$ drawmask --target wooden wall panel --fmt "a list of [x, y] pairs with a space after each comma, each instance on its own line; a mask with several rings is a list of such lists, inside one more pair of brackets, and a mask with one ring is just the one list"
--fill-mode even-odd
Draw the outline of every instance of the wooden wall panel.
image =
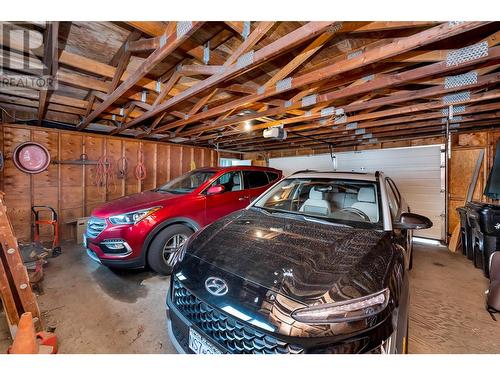
[[191, 170], [191, 164], [193, 155], [192, 154], [192, 150], [188, 148], [182, 146], [181, 151], [182, 158], [181, 163], [181, 174], [183, 174]]
[[170, 180], [170, 145], [165, 145], [157, 144], [157, 164], [156, 173], [157, 183], [157, 187], [160, 186]]
[[[136, 166], [139, 141], [121, 138], [20, 125], [2, 124], [0, 128], [0, 147], [6, 159], [4, 171], [0, 173], [0, 187], [6, 194], [5, 199], [15, 232], [20, 240], [31, 241], [31, 227], [32, 221], [31, 204], [48, 205], [57, 210], [59, 216], [61, 239], [73, 239], [75, 235], [75, 224], [69, 224], [77, 218], [90, 215], [93, 208], [109, 200], [156, 187], [181, 174], [181, 170], [190, 171], [192, 159], [198, 167], [205, 166], [215, 165], [217, 160], [216, 153], [212, 150], [147, 141], [140, 141], [144, 148], [147, 177], [142, 183], [136, 179], [134, 170]], [[19, 143], [30, 140], [39, 142], [48, 148], [53, 162], [46, 171], [36, 175], [28, 175], [18, 170], [13, 164], [11, 158], [13, 150]], [[116, 188], [112, 185], [99, 188], [95, 186], [95, 165], [59, 164], [54, 161], [64, 161], [78, 160], [82, 153], [86, 153], [89, 160], [96, 160], [106, 153], [115, 160]], [[128, 159], [128, 171], [126, 179], [117, 179], [117, 161], [122, 155]], [[51, 234], [48, 227], [42, 227], [42, 238], [48, 239]]]
[[136, 179], [135, 174], [135, 169], [137, 165], [137, 154], [139, 146], [139, 142], [133, 141], [127, 141], [122, 142], [124, 143], [124, 153], [128, 159], [129, 165], [130, 170], [125, 180], [125, 195], [127, 195], [135, 193], [140, 192], [140, 182]]
[[203, 150], [199, 149], [192, 149], [193, 155], [193, 160], [195, 168], [197, 168], [204, 167], [203, 160]]
[[[80, 165], [66, 164], [60, 164], [60, 214], [60, 231], [62, 239], [70, 239], [75, 237], [75, 227], [69, 223], [80, 217], [85, 216], [84, 209], [85, 192], [84, 189], [84, 166]], [[84, 137], [76, 133], [60, 133], [60, 160], [65, 161], [78, 160], [83, 152], [83, 145]]]
[[498, 201], [493, 201], [485, 196], [483, 194], [487, 179], [491, 170], [495, 153], [495, 147], [496, 143], [500, 137], [500, 132], [477, 132], [457, 134], [453, 135], [452, 140], [452, 149], [451, 158], [449, 166], [449, 199], [448, 222], [448, 232], [452, 233], [455, 227], [459, 222], [459, 216], [456, 210], [457, 207], [462, 207], [466, 199], [467, 192], [480, 150], [484, 150], [485, 153], [477, 184], [473, 196], [473, 200], [476, 201], [499, 203]]
[[181, 173], [182, 155], [182, 150], [180, 146], [177, 146], [174, 145], [170, 146], [170, 179], [176, 178], [177, 177], [182, 174]]
[[148, 143], [142, 143], [142, 146], [144, 154], [144, 162], [146, 169], [146, 178], [142, 181], [142, 185], [141, 190], [143, 191], [152, 189], [156, 187], [156, 144]]
[[[58, 166], [55, 164], [50, 164], [47, 170], [32, 176], [32, 195], [33, 205], [44, 205], [52, 207], [57, 211], [59, 209], [58, 190]], [[54, 132], [37, 130], [33, 132], [32, 140], [43, 145], [48, 149], [51, 156], [51, 160], [59, 160], [58, 150], [59, 134]], [[51, 239], [53, 234], [53, 229], [47, 225], [42, 225], [40, 228], [40, 233], [42, 240], [47, 239]], [[51, 213], [48, 211], [41, 211], [40, 216], [41, 219], [51, 219]]]
[[[116, 174], [115, 182], [114, 186], [107, 189], [106, 200], [110, 200], [118, 198], [125, 195], [125, 178], [119, 178], [118, 173], [118, 169], [121, 168], [123, 169], [123, 161], [119, 160], [124, 156], [124, 151], [122, 145], [122, 141], [119, 139], [105, 138], [105, 147], [107, 155], [114, 158]], [[132, 166], [127, 161], [126, 171], [127, 175], [132, 173]]]
[[5, 165], [3, 173], [4, 187], [4, 192], [12, 192], [5, 195], [5, 201], [13, 227], [19, 229], [15, 231], [17, 237], [21, 239], [26, 239], [30, 238], [31, 232], [31, 196], [30, 192], [31, 186], [31, 180], [29, 176], [23, 173], [19, 173], [19, 171], [14, 165], [12, 161], [12, 154], [16, 146], [21, 143], [31, 140], [31, 132], [26, 129], [11, 128], [4, 132], [3, 140], [4, 142], [4, 151]]
[[[85, 182], [84, 197], [84, 216], [89, 216], [93, 209], [106, 201], [106, 185], [98, 186], [96, 185], [97, 171], [98, 165], [83, 165]], [[86, 156], [89, 161], [97, 161], [105, 152], [105, 143], [103, 138], [97, 138], [89, 135], [84, 137], [84, 142], [83, 149]], [[108, 181], [112, 186], [109, 190], [115, 190], [117, 189], [116, 185]]]

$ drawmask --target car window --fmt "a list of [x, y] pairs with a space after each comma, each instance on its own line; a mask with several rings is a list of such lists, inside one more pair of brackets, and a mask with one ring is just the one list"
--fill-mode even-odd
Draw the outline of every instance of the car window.
[[267, 175], [265, 172], [261, 171], [243, 171], [245, 186], [246, 189], [256, 188], [264, 186], [270, 183]]
[[279, 174], [274, 172], [266, 172], [270, 182], [274, 182], [279, 179]]
[[386, 179], [386, 188], [389, 206], [391, 212], [391, 216], [393, 220], [397, 217], [399, 210], [399, 198], [398, 194], [400, 193], [395, 193], [395, 192], [389, 179]]
[[278, 183], [257, 201], [254, 206], [274, 212], [274, 211], [301, 216], [312, 216], [325, 220], [365, 228], [379, 228], [382, 224], [382, 218], [378, 184], [372, 181], [354, 180], [331, 178], [288, 178]]
[[216, 172], [211, 170], [194, 170], [196, 171], [189, 172], [176, 178], [161, 186], [156, 190], [163, 191], [175, 194], [184, 194], [192, 192], [206, 182], [215, 175]]
[[211, 186], [219, 185], [223, 185], [225, 189], [225, 192], [235, 191], [239, 191], [242, 190], [241, 175], [240, 171], [231, 171], [233, 172], [228, 172], [219, 177], [218, 179], [213, 182]]

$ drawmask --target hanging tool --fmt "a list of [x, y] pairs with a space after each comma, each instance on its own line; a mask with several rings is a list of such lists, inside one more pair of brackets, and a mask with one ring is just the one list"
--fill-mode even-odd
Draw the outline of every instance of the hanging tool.
[[137, 157], [137, 164], [135, 168], [135, 174], [137, 181], [141, 181], [145, 179], [147, 174], [146, 169], [146, 167], [144, 163], [144, 152], [142, 147], [142, 143], [140, 143], [139, 146]]
[[[36, 205], [31, 207], [34, 217], [34, 243], [43, 248], [43, 246], [40, 240], [40, 225], [48, 225], [52, 226], [53, 230], [53, 238], [51, 252], [52, 257], [55, 257], [61, 254], [61, 249], [59, 241], [58, 216], [56, 212], [53, 208], [49, 206]], [[51, 220], [40, 220], [40, 213], [43, 211], [51, 211]]]
[[119, 179], [126, 179], [128, 172], [128, 160], [127, 158], [123, 156], [117, 160], [117, 168], [118, 172], [117, 175]]
[[115, 180], [115, 167], [113, 158], [108, 156], [109, 155], [105, 154], [98, 159], [94, 179], [95, 184], [99, 189], [102, 193], [108, 191], [108, 187], [112, 186], [111, 192], [115, 192], [117, 188]]

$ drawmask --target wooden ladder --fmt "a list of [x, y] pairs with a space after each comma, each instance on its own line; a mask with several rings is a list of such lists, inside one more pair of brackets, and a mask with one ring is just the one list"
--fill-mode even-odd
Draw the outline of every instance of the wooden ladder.
[[12, 338], [14, 338], [16, 333], [20, 317], [24, 312], [31, 312], [35, 326], [36, 331], [43, 331], [43, 324], [36, 298], [31, 288], [26, 267], [24, 266], [21, 254], [19, 250], [18, 243], [13, 231], [11, 223], [7, 214], [7, 210], [3, 199], [4, 193], [0, 191], [0, 241], [1, 245], [0, 252], [0, 296], [4, 309]]

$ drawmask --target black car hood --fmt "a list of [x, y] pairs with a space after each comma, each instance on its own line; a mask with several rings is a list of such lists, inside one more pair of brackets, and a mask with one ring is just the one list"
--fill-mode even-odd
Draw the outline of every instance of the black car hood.
[[[377, 230], [357, 229], [308, 221], [279, 214], [273, 214], [255, 209], [247, 209], [232, 214], [214, 223], [193, 237], [188, 247], [185, 262], [186, 268], [190, 268], [188, 264], [209, 263], [233, 277], [237, 277], [279, 293], [302, 304], [308, 305], [317, 303], [319, 298], [323, 303], [360, 297], [382, 290], [387, 284], [388, 275], [394, 252], [389, 233]], [[202, 278], [209, 275], [198, 275]]]

